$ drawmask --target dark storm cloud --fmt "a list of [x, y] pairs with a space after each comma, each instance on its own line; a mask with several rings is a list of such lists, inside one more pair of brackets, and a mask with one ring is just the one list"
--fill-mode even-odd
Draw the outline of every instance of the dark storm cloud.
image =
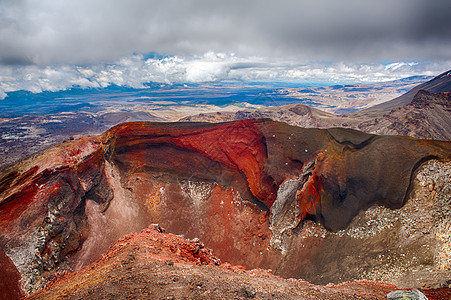
[[334, 0], [281, 0], [275, 1], [239, 0], [218, 1], [206, 0], [161, 1], [141, 0], [101, 0], [97, 1], [87, 0], [62, 1], [40, 0], [2, 0], [0, 4], [0, 63], [5, 64], [24, 64], [32, 62], [38, 64], [66, 63], [87, 64], [99, 62], [110, 62], [133, 53], [156, 52], [166, 54], [185, 55], [202, 54], [210, 50], [218, 52], [232, 52], [245, 56], [259, 56], [296, 59], [303, 61], [316, 60], [375, 61], [451, 59], [451, 31], [448, 18], [451, 13], [451, 1], [447, 0]]

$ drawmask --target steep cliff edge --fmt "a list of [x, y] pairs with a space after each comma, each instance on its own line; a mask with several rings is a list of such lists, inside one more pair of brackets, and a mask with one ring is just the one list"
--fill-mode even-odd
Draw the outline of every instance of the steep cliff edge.
[[[22, 277], [22, 285], [27, 292], [33, 292], [58, 271], [79, 269], [99, 258], [117, 239], [130, 232], [139, 231], [153, 223], [159, 223], [171, 233], [182, 234], [188, 238], [199, 238], [223, 260], [249, 267], [271, 268], [283, 276], [307, 276], [316, 281], [341, 281], [308, 270], [314, 266], [319, 269], [323, 266], [318, 257], [335, 255], [327, 247], [327, 239], [299, 234], [313, 220], [323, 225], [334, 238], [352, 222], [361, 211], [379, 205], [392, 209], [399, 209], [408, 203], [418, 167], [434, 157], [442, 164], [451, 159], [451, 143], [390, 136], [378, 136], [345, 129], [306, 129], [268, 120], [244, 120], [236, 122], [216, 124], [196, 123], [125, 123], [117, 126], [100, 136], [87, 137], [58, 145], [41, 154], [2, 171], [0, 178], [0, 246], [15, 264]], [[345, 278], [356, 279], [357, 270], [343, 273]], [[338, 258], [350, 249], [337, 249], [333, 250]]]

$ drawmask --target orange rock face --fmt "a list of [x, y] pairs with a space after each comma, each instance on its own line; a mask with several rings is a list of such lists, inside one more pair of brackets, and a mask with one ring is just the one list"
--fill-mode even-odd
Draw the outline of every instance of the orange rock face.
[[267, 155], [263, 136], [259, 129], [253, 121], [249, 120], [244, 120], [233, 123], [222, 124], [210, 130], [198, 130], [192, 134], [186, 134], [175, 139], [176, 145], [199, 152], [212, 160], [217, 161], [231, 168], [236, 169], [243, 173], [246, 177], [249, 189], [255, 197], [270, 207], [275, 198], [276, 187], [264, 172], [263, 168], [267, 160]]
[[[304, 220], [307, 214], [312, 215], [317, 215], [316, 208], [320, 205], [321, 195], [324, 190], [323, 183], [324, 177], [320, 173], [322, 172], [316, 168], [312, 170], [307, 181], [303, 184], [302, 189], [298, 190], [296, 196], [298, 202], [299, 210], [299, 218], [298, 222]], [[320, 163], [324, 159], [325, 155], [324, 153], [320, 153], [316, 159], [316, 163]]]

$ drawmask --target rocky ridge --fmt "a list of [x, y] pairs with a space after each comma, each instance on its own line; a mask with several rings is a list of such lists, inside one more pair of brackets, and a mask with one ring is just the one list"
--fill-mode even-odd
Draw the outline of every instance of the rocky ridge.
[[[144, 297], [181, 299], [185, 298], [196, 299], [350, 299], [386, 299], [387, 293], [397, 289], [394, 285], [379, 282], [365, 281], [348, 282], [336, 285], [317, 286], [302, 280], [285, 279], [272, 275], [270, 271], [261, 269], [247, 270], [241, 266], [233, 266], [227, 263], [220, 264], [219, 260], [197, 240], [190, 241], [178, 236], [163, 233], [159, 225], [153, 225], [138, 233], [132, 233], [121, 238], [97, 261], [79, 271], [58, 278], [44, 289], [33, 295], [28, 299], [46, 299], [67, 298], [74, 299], [97, 298], [140, 298]], [[422, 291], [432, 299], [441, 299], [436, 296], [450, 296], [451, 292], [444, 289]]]

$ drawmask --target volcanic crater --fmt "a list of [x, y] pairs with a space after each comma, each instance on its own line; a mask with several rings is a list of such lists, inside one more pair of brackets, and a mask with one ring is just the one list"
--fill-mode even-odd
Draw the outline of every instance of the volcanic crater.
[[[302, 278], [317, 284], [359, 279], [379, 280], [386, 277], [370, 272], [385, 264], [394, 264], [393, 260], [383, 258], [399, 250], [403, 228], [401, 217], [392, 220], [376, 233], [357, 237], [346, 237], [350, 229], [375, 220], [379, 213], [390, 217], [392, 212], [416, 203], [420, 185], [415, 181], [425, 164], [436, 161], [434, 171], [450, 175], [451, 142], [413, 139], [408, 137], [371, 135], [350, 129], [305, 129], [265, 119], [249, 119], [219, 124], [197, 123], [160, 123], [140, 122], [119, 124], [101, 135], [85, 137], [60, 144], [3, 170], [0, 176], [0, 246], [16, 266], [21, 278], [21, 287], [28, 293], [35, 292], [59, 272], [78, 270], [100, 258], [115, 241], [127, 234], [140, 231], [157, 222], [169, 232], [191, 239], [198, 238], [223, 261], [249, 268], [272, 269], [274, 274], [287, 278]], [[407, 260], [415, 256], [415, 247], [431, 246], [432, 256], [416, 263], [417, 270], [409, 279], [404, 276], [409, 270], [390, 278], [398, 285], [412, 287], [428, 280], [419, 266], [430, 266], [438, 276], [429, 278], [428, 287], [435, 287], [446, 280], [450, 265], [436, 259], [446, 242], [425, 242], [426, 234], [410, 238], [411, 252], [404, 253]], [[442, 188], [433, 197], [442, 195], [449, 203], [449, 193]], [[441, 225], [449, 224], [449, 215], [441, 216]]]

